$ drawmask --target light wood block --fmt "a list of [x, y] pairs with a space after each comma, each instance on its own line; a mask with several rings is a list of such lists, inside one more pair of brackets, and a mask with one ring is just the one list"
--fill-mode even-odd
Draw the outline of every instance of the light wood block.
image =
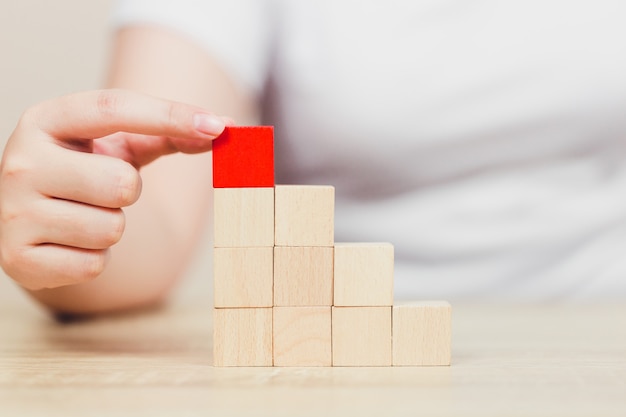
[[333, 247], [274, 247], [274, 306], [331, 306], [333, 302]]
[[334, 262], [334, 306], [392, 306], [393, 300], [394, 247], [389, 243], [335, 243]]
[[247, 248], [214, 248], [214, 307], [272, 307], [273, 303], [273, 247]]
[[391, 307], [332, 307], [332, 338], [333, 366], [391, 366], [392, 360], [391, 315]]
[[273, 311], [273, 342], [274, 366], [331, 366], [332, 362], [331, 343], [331, 307], [275, 307]]
[[214, 366], [272, 366], [272, 308], [246, 308], [226, 309], [214, 308]]
[[427, 301], [423, 302], [404, 303], [393, 306], [393, 366], [443, 366], [450, 365], [451, 359], [451, 305], [444, 301]]
[[304, 185], [276, 185], [275, 190], [275, 246], [321, 246], [332, 247], [334, 243], [334, 187], [330, 186]]
[[274, 188], [215, 188], [214, 193], [214, 247], [272, 247], [274, 243]]

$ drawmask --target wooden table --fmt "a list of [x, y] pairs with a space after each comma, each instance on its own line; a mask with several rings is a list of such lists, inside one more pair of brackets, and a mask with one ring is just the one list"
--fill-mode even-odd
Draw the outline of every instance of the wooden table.
[[453, 363], [451, 367], [415, 368], [212, 368], [211, 311], [208, 307], [173, 307], [138, 315], [59, 325], [34, 309], [0, 307], [0, 416], [42, 415], [49, 416], [122, 416], [262, 415], [275, 416], [377, 415], [472, 416], [626, 416], [626, 306], [610, 305], [528, 306], [482, 305], [455, 305], [453, 312]]

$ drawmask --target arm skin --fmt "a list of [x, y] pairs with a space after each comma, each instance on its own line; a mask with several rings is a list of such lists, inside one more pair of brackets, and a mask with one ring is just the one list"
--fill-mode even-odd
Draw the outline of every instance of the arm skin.
[[[140, 171], [143, 182], [142, 195], [135, 204], [125, 209], [126, 227], [121, 240], [111, 248], [111, 258], [104, 271], [97, 279], [81, 284], [29, 292], [33, 297], [58, 314], [99, 314], [152, 306], [163, 300], [182, 273], [206, 225], [210, 207], [211, 173], [210, 152], [196, 155], [174, 154], [158, 159]], [[209, 109], [217, 114], [227, 115], [241, 123], [254, 123], [257, 119], [257, 107], [253, 98], [237, 88], [229, 77], [204, 50], [175, 33], [163, 29], [147, 26], [126, 28], [116, 34], [108, 86], [133, 90]]]

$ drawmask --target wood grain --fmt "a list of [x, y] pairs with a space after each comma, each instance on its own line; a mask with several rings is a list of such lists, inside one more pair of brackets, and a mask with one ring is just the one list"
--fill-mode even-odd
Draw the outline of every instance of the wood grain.
[[274, 366], [331, 366], [332, 362], [331, 345], [331, 307], [274, 307], [273, 312], [273, 342]]
[[334, 187], [318, 185], [275, 185], [275, 246], [319, 246], [332, 247], [334, 243], [334, 208], [335, 198]]
[[274, 188], [216, 188], [214, 192], [214, 247], [272, 247], [274, 243]]
[[450, 365], [451, 359], [451, 305], [444, 301], [424, 301], [399, 303], [393, 306], [392, 317], [393, 351], [393, 366], [441, 366]]
[[214, 273], [213, 277], [214, 285], [214, 307], [272, 307], [273, 303], [273, 247], [263, 247], [261, 248], [214, 248]]
[[333, 247], [274, 247], [274, 306], [331, 306], [333, 301]]
[[266, 416], [412, 416], [417, 414], [441, 416], [492, 417], [515, 414], [527, 416], [588, 416], [621, 417], [626, 415], [626, 303], [567, 304], [563, 305], [467, 304], [454, 302], [453, 343], [453, 361], [451, 367], [295, 368], [221, 368], [212, 366], [212, 308], [187, 300], [179, 304], [141, 314], [118, 316], [61, 325], [54, 322], [33, 306], [12, 307], [11, 301], [0, 304], [0, 416], [88, 416], [100, 417], [197, 415]]
[[214, 366], [272, 366], [272, 308], [214, 308]]
[[389, 243], [335, 243], [334, 258], [334, 296], [333, 301], [335, 306], [393, 306], [394, 247]]
[[391, 318], [391, 307], [332, 307], [332, 338], [333, 366], [355, 366], [359, 367], [374, 366], [391, 366], [392, 361]]

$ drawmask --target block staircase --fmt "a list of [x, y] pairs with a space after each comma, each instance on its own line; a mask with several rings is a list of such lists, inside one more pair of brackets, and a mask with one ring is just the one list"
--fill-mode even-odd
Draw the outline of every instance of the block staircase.
[[434, 366], [449, 365], [451, 356], [451, 305], [442, 301], [411, 302], [393, 305], [394, 248], [390, 243], [334, 243], [334, 188], [330, 186], [274, 185], [274, 161], [273, 128], [268, 126], [249, 127], [229, 127], [213, 144], [214, 227], [214, 366]]

